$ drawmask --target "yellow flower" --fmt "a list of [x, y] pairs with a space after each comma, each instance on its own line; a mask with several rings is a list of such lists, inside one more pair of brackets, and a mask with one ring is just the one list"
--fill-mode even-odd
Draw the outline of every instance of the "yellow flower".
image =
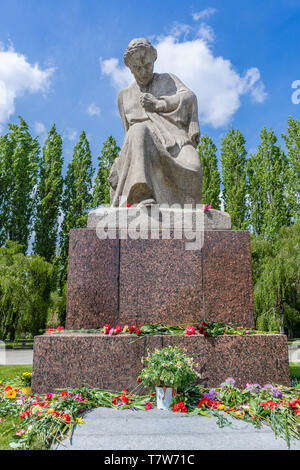
[[221, 405], [218, 406], [218, 410], [224, 410], [226, 406], [221, 404]]
[[17, 393], [13, 390], [8, 390], [6, 394], [6, 397], [11, 399], [16, 397]]
[[50, 414], [54, 412], [55, 410], [52, 408], [51, 408], [47, 410], [47, 413], [51, 413]]
[[76, 418], [76, 422], [79, 424], [84, 424], [85, 423], [83, 419], [80, 417], [78, 418]]
[[123, 333], [126, 333], [129, 329], [128, 325], [125, 325], [123, 329]]

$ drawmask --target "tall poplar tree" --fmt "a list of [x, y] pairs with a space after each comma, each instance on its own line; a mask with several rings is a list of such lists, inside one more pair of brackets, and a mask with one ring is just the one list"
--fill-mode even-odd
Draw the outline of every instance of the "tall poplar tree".
[[88, 211], [91, 207], [92, 203], [92, 193], [91, 195], [93, 171], [92, 160], [89, 143], [83, 130], [79, 140], [75, 147], [72, 161], [69, 163], [66, 176], [64, 181], [65, 185], [62, 202], [63, 219], [61, 228], [60, 239], [60, 252], [59, 256], [60, 272], [60, 290], [63, 291], [64, 283], [67, 277], [69, 234], [70, 229], [77, 228], [86, 228]]
[[247, 162], [248, 188], [250, 215], [250, 224], [255, 235], [260, 235], [266, 238], [273, 238], [279, 231], [282, 226], [289, 225], [291, 218], [291, 213], [287, 195], [288, 171], [288, 163], [285, 155], [281, 148], [277, 144], [277, 138], [272, 129], [268, 131], [265, 127], [260, 133], [261, 141], [257, 153], [251, 155]]
[[245, 148], [245, 139], [241, 132], [237, 129], [235, 130], [231, 127], [228, 132], [222, 140], [221, 151], [221, 158], [223, 182], [223, 190], [224, 210], [230, 214], [233, 228], [237, 230], [245, 229], [247, 226], [247, 204], [246, 197], [247, 193], [246, 176], [246, 158], [247, 152]]
[[32, 225], [35, 207], [35, 197], [38, 174], [40, 147], [37, 138], [32, 138], [27, 125], [23, 118], [19, 116], [20, 124], [9, 124], [10, 132], [1, 139], [1, 168], [3, 172], [2, 177], [2, 208], [3, 212], [2, 217], [1, 237], [2, 241], [7, 239], [19, 242], [23, 247], [25, 253], [27, 249], [32, 229]]
[[201, 139], [200, 143], [198, 147], [198, 151], [200, 158], [203, 172], [202, 195], [202, 199], [203, 203], [208, 205], [211, 204], [214, 209], [220, 210], [221, 201], [220, 200], [220, 189], [221, 179], [220, 174], [218, 168], [217, 152], [217, 148], [210, 137], [206, 133]]
[[12, 180], [12, 176], [10, 170], [11, 155], [13, 152], [13, 148], [12, 141], [8, 139], [8, 134], [0, 136], [0, 246], [4, 245], [7, 239], [7, 227], [9, 215], [9, 196], [11, 188]]
[[54, 124], [49, 132], [43, 148], [43, 155], [40, 168], [40, 179], [37, 192], [37, 201], [38, 199], [37, 211], [34, 229], [35, 229], [34, 253], [50, 261], [55, 257], [56, 251], [57, 236], [58, 230], [58, 221], [63, 187], [62, 168], [63, 164], [62, 149], [62, 139], [56, 130]]
[[109, 175], [111, 167], [116, 157], [117, 158], [120, 151], [120, 147], [116, 145], [116, 140], [110, 135], [104, 143], [101, 154], [98, 158], [99, 166], [97, 174], [95, 180], [93, 191], [93, 207], [97, 207], [101, 205], [105, 205], [110, 203], [110, 186], [108, 180]]
[[288, 151], [287, 155], [289, 167], [288, 172], [288, 179], [287, 190], [289, 203], [291, 208], [291, 212], [294, 222], [300, 221], [300, 121], [296, 120], [291, 117], [289, 117], [288, 121], [287, 134], [281, 134], [284, 140]]

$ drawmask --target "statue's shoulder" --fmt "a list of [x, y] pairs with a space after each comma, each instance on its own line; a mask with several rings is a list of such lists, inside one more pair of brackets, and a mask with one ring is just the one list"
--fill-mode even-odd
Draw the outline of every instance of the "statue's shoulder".
[[174, 87], [174, 85], [177, 90], [184, 90], [191, 91], [175, 74], [171, 73], [163, 73], [159, 74], [154, 74], [157, 76], [156, 79], [156, 83], [166, 85], [164, 86]]
[[117, 96], [121, 97], [128, 93], [130, 93], [136, 89], [137, 89], [137, 87], [136, 82], [133, 82], [132, 84], [127, 87], [124, 88], [120, 90], [119, 95]]

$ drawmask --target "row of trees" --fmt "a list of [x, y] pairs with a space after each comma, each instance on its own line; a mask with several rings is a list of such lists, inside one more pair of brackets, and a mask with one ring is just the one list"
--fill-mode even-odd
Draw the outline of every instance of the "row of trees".
[[[49, 267], [49, 285], [53, 288], [43, 291], [42, 298], [53, 302], [61, 323], [64, 318], [68, 255], [69, 231], [73, 228], [86, 227], [88, 210], [109, 203], [109, 190], [108, 177], [110, 168], [120, 149], [111, 135], [104, 143], [102, 151], [98, 158], [98, 167], [95, 175], [89, 143], [86, 134], [82, 131], [64, 178], [63, 173], [63, 144], [61, 136], [53, 125], [41, 150], [37, 137], [32, 137], [25, 121], [20, 116], [18, 124], [10, 124], [8, 133], [0, 137], [0, 246], [5, 247], [8, 241], [16, 243], [3, 249], [2, 263], [8, 273], [7, 258], [17, 260], [17, 266], [21, 266], [21, 253], [25, 258], [29, 248], [32, 254], [28, 257], [41, 265], [37, 272], [43, 272], [42, 262], [46, 262], [53, 267], [53, 273]], [[217, 155], [218, 151], [211, 138], [206, 135], [202, 136], [198, 149], [203, 169], [203, 202], [219, 210], [222, 206], [231, 216], [234, 229], [249, 229], [253, 235], [253, 252], [266, 243], [271, 244], [267, 251], [259, 251], [261, 263], [254, 262], [254, 278], [256, 284], [263, 279], [262, 258], [265, 253], [274, 258], [279, 246], [277, 242], [281, 227], [288, 227], [299, 221], [300, 167], [300, 122], [291, 118], [288, 122], [287, 133], [283, 135], [286, 151], [281, 148], [273, 131], [264, 128], [261, 133], [261, 142], [256, 153], [247, 156], [245, 138], [239, 130], [231, 128], [222, 140], [219, 160]], [[11, 330], [0, 326], [0, 335], [9, 334], [24, 328], [24, 322], [15, 327], [16, 320]], [[256, 303], [257, 314], [265, 313], [266, 307], [261, 303]], [[13, 316], [6, 315], [2, 320], [11, 325]], [[5, 288], [0, 284], [0, 307]], [[291, 298], [299, 298], [295, 291], [289, 294]], [[285, 296], [281, 308], [288, 304]], [[294, 301], [294, 314], [298, 307]], [[12, 251], [16, 254], [10, 258]]]
[[[98, 160], [99, 166], [95, 180], [93, 178], [95, 171], [92, 165], [92, 157], [88, 140], [83, 130], [74, 149], [73, 157], [67, 168], [66, 177], [63, 176], [63, 144], [61, 136], [53, 125], [41, 150], [38, 138], [32, 136], [24, 119], [19, 116], [19, 124], [10, 124], [8, 133], [0, 137], [0, 244], [3, 248], [0, 254], [0, 338], [13, 337], [20, 331], [30, 331], [33, 335], [46, 326], [47, 316], [44, 312], [53, 307], [61, 324], [64, 320], [68, 258], [69, 229], [86, 227], [88, 211], [92, 208], [109, 202], [109, 186], [107, 180], [111, 165], [120, 150], [113, 138], [109, 137], [105, 142]], [[35, 299], [40, 305], [40, 321], [29, 321], [30, 311], [33, 320], [33, 310], [26, 310], [24, 296], [26, 290], [28, 299]], [[37, 288], [37, 284], [44, 285], [43, 275], [48, 272], [48, 288]], [[35, 271], [36, 284], [32, 283], [29, 273]]]
[[215, 209], [220, 209], [222, 196], [224, 208], [231, 216], [233, 228], [237, 230], [248, 228], [253, 234], [267, 238], [274, 238], [282, 226], [288, 226], [300, 219], [300, 122], [290, 117], [288, 121], [287, 133], [282, 135], [287, 149], [286, 153], [277, 142], [277, 138], [272, 129], [268, 131], [265, 127], [260, 134], [261, 141], [256, 152], [247, 157], [245, 138], [239, 130], [231, 128], [222, 140], [220, 157], [223, 189], [221, 194], [221, 176], [218, 167], [217, 149], [211, 138], [206, 135], [202, 137], [199, 147], [199, 153], [202, 163], [204, 174], [203, 201], [207, 204], [211, 203]]

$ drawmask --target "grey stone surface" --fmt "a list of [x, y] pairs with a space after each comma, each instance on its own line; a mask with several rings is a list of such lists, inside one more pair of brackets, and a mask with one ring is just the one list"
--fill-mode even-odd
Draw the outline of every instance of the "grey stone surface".
[[5, 349], [7, 350], [2, 349], [0, 352], [0, 365], [31, 365], [33, 361], [33, 350], [29, 349], [23, 349], [13, 350]]
[[[275, 438], [273, 433], [268, 427], [258, 430], [251, 424], [229, 418], [233, 425], [219, 429], [216, 423], [216, 419], [199, 416], [189, 417], [171, 412], [154, 409], [147, 411], [116, 410], [105, 408], [99, 408], [84, 414], [85, 424], [76, 427], [71, 442], [67, 440], [62, 445], [56, 446], [54, 450], [186, 450], [288, 450], [284, 440]], [[300, 440], [292, 444], [291, 449], [300, 450]]]
[[153, 230], [160, 229], [164, 230], [177, 228], [179, 230], [183, 228], [185, 230], [231, 230], [231, 219], [229, 214], [227, 213], [212, 209], [204, 212], [202, 204], [195, 210], [186, 208], [184, 209], [178, 207], [168, 208], [162, 206], [154, 205], [148, 208], [126, 207], [115, 208], [111, 207], [101, 207], [88, 213], [87, 228], [99, 228], [99, 230], [105, 228], [120, 229], [137, 228], [149, 230]]
[[288, 346], [289, 354], [289, 362], [300, 362], [300, 342], [298, 343], [295, 342], [294, 344]]
[[111, 186], [111, 205], [115, 207], [131, 204], [149, 204], [153, 203], [170, 205], [176, 203], [183, 205], [191, 203], [196, 204], [201, 204], [202, 178], [202, 172], [200, 160], [196, 147], [199, 141], [200, 130], [198, 120], [198, 110], [197, 99], [194, 93], [185, 86], [175, 75], [167, 73], [161, 74], [153, 73], [157, 52], [147, 39], [138, 38], [131, 41], [124, 55], [125, 64], [129, 67], [135, 79], [134, 83], [120, 92], [118, 99], [119, 109], [126, 135], [120, 154], [113, 164], [109, 178]]

